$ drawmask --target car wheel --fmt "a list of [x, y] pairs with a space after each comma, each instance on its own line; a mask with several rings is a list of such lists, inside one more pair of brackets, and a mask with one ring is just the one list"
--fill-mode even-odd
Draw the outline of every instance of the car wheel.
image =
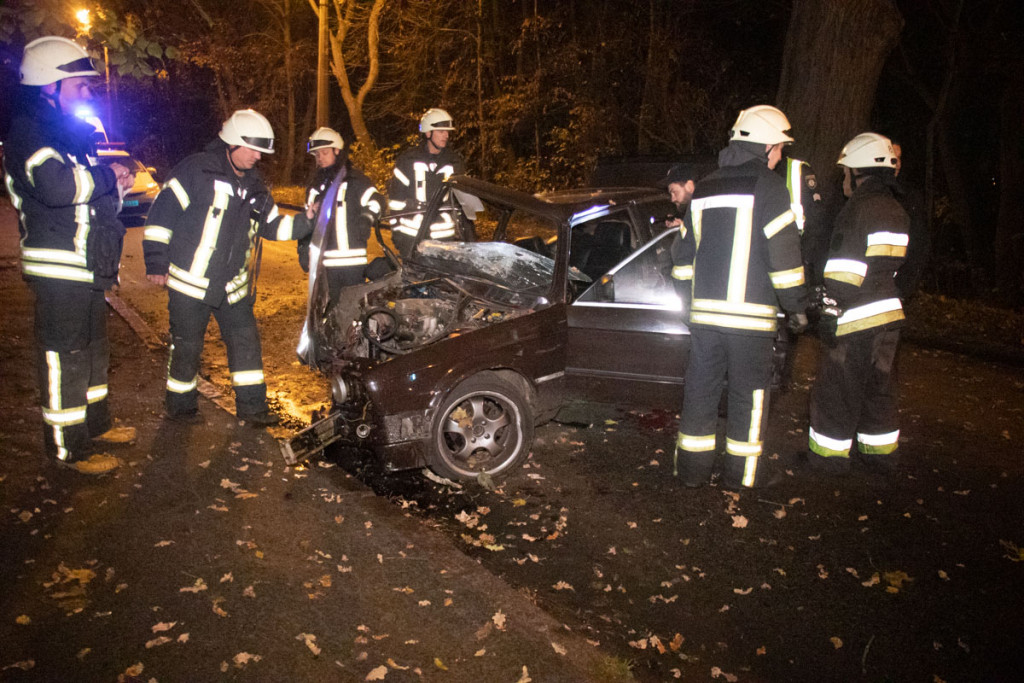
[[493, 373], [482, 373], [466, 380], [454, 388], [440, 408], [434, 420], [430, 453], [431, 468], [439, 475], [452, 479], [472, 479], [483, 473], [493, 475], [509, 469], [526, 458], [532, 443], [534, 424], [531, 409], [521, 390]]

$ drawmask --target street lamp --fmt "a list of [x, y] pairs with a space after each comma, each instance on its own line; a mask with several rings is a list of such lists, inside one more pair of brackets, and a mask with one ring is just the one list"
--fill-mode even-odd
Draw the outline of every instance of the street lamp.
[[[108, 141], [113, 135], [114, 127], [112, 100], [114, 96], [111, 83], [108, 46], [104, 43], [103, 48], [105, 72], [106, 100], [107, 120], [106, 124], [109, 128]], [[87, 9], [80, 9], [75, 12], [75, 16], [81, 28], [82, 33], [89, 34], [92, 28], [91, 19], [91, 10]]]

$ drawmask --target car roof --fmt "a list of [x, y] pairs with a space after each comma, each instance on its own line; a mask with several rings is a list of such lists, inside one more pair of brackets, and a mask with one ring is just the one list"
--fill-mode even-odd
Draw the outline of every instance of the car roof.
[[456, 175], [449, 178], [449, 183], [457, 190], [463, 191], [505, 208], [521, 210], [549, 218], [560, 223], [567, 221], [570, 217], [580, 211], [600, 205], [622, 204], [641, 199], [660, 198], [665, 194], [650, 188], [586, 188], [556, 191], [533, 195], [497, 185], [464, 175]]

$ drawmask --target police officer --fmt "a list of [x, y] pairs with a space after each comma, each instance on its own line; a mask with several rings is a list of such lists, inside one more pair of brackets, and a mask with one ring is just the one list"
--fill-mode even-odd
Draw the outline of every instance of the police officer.
[[256, 426], [274, 425], [279, 419], [268, 409], [259, 335], [253, 311], [251, 267], [258, 237], [287, 241], [307, 235], [311, 229], [312, 211], [291, 216], [280, 214], [256, 166], [262, 155], [273, 153], [274, 135], [270, 123], [258, 112], [250, 109], [236, 111], [225, 121], [218, 137], [202, 151], [185, 159], [172, 172], [149, 212], [143, 241], [148, 281], [167, 287], [171, 342], [165, 402], [167, 418], [188, 423], [202, 423], [197, 401], [197, 382], [204, 336], [211, 314], [216, 318], [226, 347], [238, 417]]
[[107, 381], [109, 358], [104, 291], [116, 281], [124, 229], [116, 217], [119, 196], [135, 182], [130, 171], [121, 164], [95, 165], [92, 127], [75, 117], [76, 109], [92, 101], [91, 80], [99, 75], [85, 49], [67, 38], [48, 36], [31, 41], [25, 48], [19, 74], [25, 100], [6, 140], [6, 184], [20, 219], [22, 272], [35, 293], [35, 336], [39, 358], [38, 373], [46, 452], [60, 464], [85, 474], [104, 474], [119, 466], [119, 459], [97, 451], [95, 442], [118, 441], [111, 427]]
[[910, 219], [894, 196], [896, 156], [889, 139], [874, 133], [862, 133], [845, 144], [838, 161], [844, 172], [844, 193], [849, 199], [837, 217], [824, 274], [828, 295], [837, 307], [830, 348], [823, 354], [810, 400], [809, 461], [812, 468], [830, 473], [845, 473], [849, 468], [854, 435], [862, 461], [871, 469], [891, 473], [897, 465], [899, 435], [896, 396], [895, 360], [904, 314], [894, 281], [894, 274], [906, 257]]
[[783, 146], [793, 140], [786, 132], [791, 126], [783, 113], [772, 106], [762, 105], [741, 111], [732, 128], [730, 143], [719, 153], [719, 169], [698, 182], [686, 217], [688, 253], [681, 254], [676, 266], [692, 265], [692, 300], [690, 305], [691, 353], [675, 455], [677, 472], [681, 470], [685, 486], [698, 487], [710, 481], [716, 453], [716, 424], [723, 383], [728, 378], [728, 408], [723, 483], [729, 487], [754, 487], [763, 483], [763, 440], [769, 401], [773, 343], [780, 305], [804, 326], [806, 290], [795, 218], [784, 181], [772, 171], [781, 159]]
[[[368, 275], [368, 260], [367, 249], [372, 227], [381, 216], [385, 199], [368, 177], [350, 163], [341, 136], [330, 128], [320, 128], [309, 140], [310, 151], [316, 154], [318, 167], [332, 175], [318, 173], [322, 183], [308, 191], [307, 208], [323, 212], [322, 200], [330, 184], [336, 180], [339, 184], [333, 199], [334, 206], [329, 218], [320, 248], [322, 252], [320, 256], [328, 282], [330, 301], [336, 301], [341, 288], [363, 283]], [[330, 165], [324, 165], [330, 159]]]
[[[392, 237], [396, 247], [404, 254], [411, 248], [423, 219], [422, 210], [440, 184], [452, 175], [464, 173], [465, 167], [461, 156], [449, 147], [451, 133], [455, 130], [451, 116], [443, 109], [431, 108], [421, 118], [419, 128], [422, 138], [418, 145], [403, 152], [397, 159], [388, 188], [389, 208], [392, 214], [403, 214], [392, 221]], [[448, 212], [440, 212], [436, 223], [430, 226], [429, 239], [449, 240], [454, 238], [456, 230], [455, 218]]]

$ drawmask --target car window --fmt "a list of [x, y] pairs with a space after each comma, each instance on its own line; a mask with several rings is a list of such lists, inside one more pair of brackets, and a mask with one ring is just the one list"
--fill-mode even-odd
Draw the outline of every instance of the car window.
[[649, 305], [681, 310], [681, 303], [671, 276], [672, 264], [671, 247], [678, 234], [678, 230], [671, 229], [664, 232], [624, 262], [596, 281], [576, 299], [578, 303], [591, 303]]
[[634, 251], [636, 241], [628, 215], [624, 210], [612, 214], [606, 215], [573, 225], [570, 235], [569, 263], [589, 277], [596, 280], [622, 261]]

